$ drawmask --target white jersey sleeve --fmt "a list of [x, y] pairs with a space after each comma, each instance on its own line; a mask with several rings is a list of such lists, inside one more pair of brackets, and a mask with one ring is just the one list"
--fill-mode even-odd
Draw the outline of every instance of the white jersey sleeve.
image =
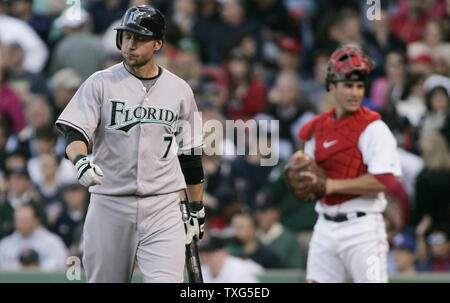
[[100, 75], [96, 73], [87, 79], [81, 86], [71, 100], [67, 105], [57, 120], [56, 125], [59, 130], [63, 132], [67, 125], [82, 133], [88, 142], [92, 137], [96, 129], [99, 124], [101, 115], [102, 95], [101, 83], [99, 79]]
[[368, 173], [375, 175], [376, 174], [382, 174], [391, 173], [396, 176], [401, 176], [401, 167], [398, 153], [396, 140], [386, 124], [381, 120], [376, 120], [368, 125], [359, 137], [358, 147], [362, 154], [363, 162], [367, 165]]
[[315, 142], [315, 138], [313, 135], [312, 138], [309, 140], [305, 142], [304, 149], [304, 153], [308, 155], [313, 158], [314, 158]]
[[188, 152], [193, 148], [197, 153], [201, 153], [200, 147], [203, 147], [203, 142], [202, 119], [201, 114], [198, 110], [194, 97], [192, 89], [187, 85], [186, 91], [187, 95], [184, 101], [180, 106], [180, 110], [177, 133], [176, 134], [176, 140], [178, 147], [178, 154]]

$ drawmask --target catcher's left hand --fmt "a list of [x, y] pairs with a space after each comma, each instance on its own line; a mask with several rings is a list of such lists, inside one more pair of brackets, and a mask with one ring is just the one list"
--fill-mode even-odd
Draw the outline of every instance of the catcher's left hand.
[[186, 240], [185, 244], [187, 245], [191, 243], [193, 238], [197, 237], [198, 240], [202, 239], [204, 233], [205, 217], [205, 212], [203, 202], [199, 201], [194, 201], [189, 203], [190, 211], [190, 216], [189, 220], [185, 223], [186, 229]]
[[301, 151], [297, 151], [291, 158], [287, 165], [285, 167], [286, 180], [289, 188], [298, 199], [304, 202], [313, 202], [318, 200], [326, 194], [326, 183], [327, 175], [326, 171], [322, 168], [308, 155]]

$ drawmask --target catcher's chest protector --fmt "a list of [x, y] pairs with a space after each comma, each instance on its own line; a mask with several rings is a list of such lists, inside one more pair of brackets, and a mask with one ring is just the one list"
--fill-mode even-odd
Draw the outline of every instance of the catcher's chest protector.
[[[367, 167], [363, 162], [362, 155], [358, 147], [358, 143], [359, 137], [368, 124], [381, 118], [379, 114], [361, 106], [355, 114], [336, 121], [334, 117], [335, 112], [334, 109], [317, 117], [300, 130], [300, 138], [303, 140], [309, 140], [314, 133], [315, 139], [315, 151], [314, 156], [317, 163], [326, 170], [329, 177], [335, 179], [355, 178], [364, 174], [367, 172]], [[335, 194], [324, 197], [322, 201], [328, 205], [340, 204], [357, 196], [355, 195], [339, 194]]]

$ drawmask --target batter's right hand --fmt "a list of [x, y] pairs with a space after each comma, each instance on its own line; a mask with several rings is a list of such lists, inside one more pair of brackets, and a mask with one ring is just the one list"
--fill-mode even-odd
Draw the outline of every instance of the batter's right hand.
[[103, 172], [97, 165], [90, 163], [89, 159], [86, 156], [81, 158], [75, 163], [75, 167], [77, 170], [77, 175], [79, 183], [85, 187], [89, 187], [93, 185], [102, 184], [100, 177], [104, 176]]
[[185, 245], [189, 245], [192, 241], [195, 236], [199, 241], [203, 238], [205, 221], [205, 210], [202, 201], [194, 201], [190, 202], [190, 206], [191, 210], [189, 219], [186, 223], [186, 240]]

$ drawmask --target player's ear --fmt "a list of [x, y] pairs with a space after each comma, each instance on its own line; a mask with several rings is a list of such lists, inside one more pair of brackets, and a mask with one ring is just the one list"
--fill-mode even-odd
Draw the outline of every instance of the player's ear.
[[161, 39], [157, 39], [159, 40], [155, 40], [154, 47], [154, 51], [157, 51], [161, 49], [163, 44], [163, 40]]
[[337, 82], [331, 82], [328, 84], [329, 92], [332, 93], [336, 90], [337, 86]]

